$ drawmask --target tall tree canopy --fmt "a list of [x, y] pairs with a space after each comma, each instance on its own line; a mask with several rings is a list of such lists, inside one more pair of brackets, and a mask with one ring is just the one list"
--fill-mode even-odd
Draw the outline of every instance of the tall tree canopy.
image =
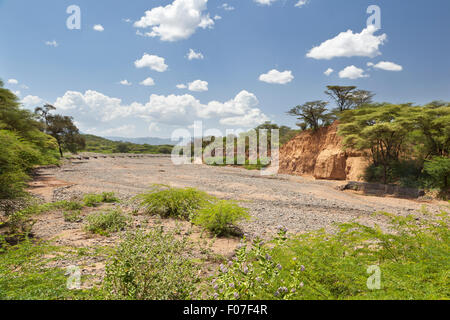
[[329, 125], [332, 122], [333, 118], [328, 112], [327, 107], [328, 103], [320, 100], [316, 101], [307, 102], [303, 105], [299, 105], [291, 109], [288, 113], [290, 115], [295, 116], [302, 121], [296, 124], [303, 130], [310, 129], [316, 130], [323, 126]]
[[35, 113], [45, 125], [44, 131], [56, 139], [61, 157], [63, 156], [63, 150], [67, 150], [74, 153], [85, 148], [85, 139], [80, 134], [78, 129], [73, 122], [73, 118], [71, 117], [59, 115], [52, 115], [50, 112], [57, 109], [54, 106], [46, 104], [44, 107], [35, 109]]

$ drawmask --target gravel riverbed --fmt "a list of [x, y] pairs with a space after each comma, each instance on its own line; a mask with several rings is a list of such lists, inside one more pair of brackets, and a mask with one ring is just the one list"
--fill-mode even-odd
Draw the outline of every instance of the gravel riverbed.
[[[174, 165], [169, 157], [155, 157], [147, 156], [138, 158], [119, 157], [111, 158], [93, 158], [69, 161], [60, 167], [39, 169], [38, 179], [44, 181], [53, 181], [55, 187], [50, 189], [52, 193], [50, 200], [59, 200], [80, 197], [83, 193], [110, 191], [115, 192], [120, 198], [125, 200], [145, 191], [152, 184], [166, 184], [176, 187], [194, 187], [223, 199], [240, 200], [242, 206], [249, 208], [252, 220], [241, 225], [244, 232], [250, 237], [260, 236], [264, 238], [269, 237], [275, 232], [278, 226], [284, 226], [292, 233], [299, 233], [324, 228], [331, 231], [335, 223], [340, 223], [354, 220], [370, 225], [377, 223], [383, 228], [386, 220], [373, 212], [384, 211], [402, 215], [416, 214], [420, 217], [420, 208], [425, 204], [432, 211], [440, 210], [437, 202], [422, 202], [415, 200], [375, 197], [340, 191], [335, 188], [343, 181], [317, 181], [309, 178], [286, 175], [262, 176], [259, 171], [251, 171], [235, 167], [214, 167], [203, 165]], [[39, 187], [34, 191], [39, 194]]]

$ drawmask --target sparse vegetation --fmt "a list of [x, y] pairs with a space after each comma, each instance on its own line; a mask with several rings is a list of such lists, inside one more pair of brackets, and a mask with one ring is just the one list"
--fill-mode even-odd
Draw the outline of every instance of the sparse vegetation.
[[66, 222], [77, 223], [82, 221], [81, 212], [79, 211], [67, 211], [63, 212], [64, 219]]
[[109, 298], [123, 300], [135, 299], [140, 300], [180, 300], [192, 298], [189, 293], [196, 291], [195, 284], [197, 280], [197, 268], [189, 259], [187, 255], [187, 243], [185, 239], [179, 240], [169, 233], [164, 233], [160, 227], [146, 233], [139, 231], [127, 234], [125, 238], [116, 251], [106, 268], [105, 288]]
[[118, 209], [109, 209], [111, 210], [102, 211], [94, 213], [86, 217], [87, 223], [84, 228], [88, 232], [89, 232], [105, 236], [109, 236], [111, 232], [112, 233], [120, 231], [124, 229], [129, 221], [128, 217], [124, 215], [122, 211]]
[[[252, 243], [243, 242], [234, 259], [226, 265], [221, 265], [216, 276], [212, 280], [210, 297], [214, 299], [272, 299], [290, 300], [315, 299], [448, 299], [450, 295], [448, 273], [449, 259], [449, 213], [443, 211], [440, 215], [434, 216], [430, 214], [428, 218], [418, 221], [414, 216], [402, 217], [384, 213], [390, 220], [392, 230], [388, 234], [377, 227], [373, 228], [354, 223], [340, 225], [337, 235], [320, 231], [287, 238], [285, 230], [281, 228], [277, 238], [267, 246], [260, 240], [256, 240]], [[371, 281], [370, 277], [377, 268], [381, 271], [380, 287], [368, 289], [367, 283]]]
[[90, 207], [94, 207], [98, 206], [102, 203], [115, 203], [119, 202], [119, 199], [117, 198], [113, 192], [105, 192], [101, 194], [86, 194], [83, 198], [83, 202], [85, 206]]

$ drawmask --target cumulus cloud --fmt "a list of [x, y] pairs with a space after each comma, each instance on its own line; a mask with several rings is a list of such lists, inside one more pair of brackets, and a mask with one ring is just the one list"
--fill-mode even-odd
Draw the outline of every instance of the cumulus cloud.
[[268, 73], [260, 75], [259, 80], [263, 82], [274, 84], [286, 84], [290, 82], [294, 79], [294, 75], [293, 77], [292, 73], [293, 72], [288, 70], [281, 72], [275, 69], [273, 69], [268, 72]]
[[392, 62], [384, 61], [382, 61], [376, 64], [371, 63], [371, 65], [368, 64], [368, 66], [372, 66], [375, 68], [388, 71], [402, 71], [403, 69], [404, 68], [400, 65], [396, 64]]
[[330, 76], [334, 71], [332, 68], [328, 68], [324, 73], [326, 76]]
[[119, 83], [122, 85], [127, 86], [131, 86], [132, 84], [132, 83], [125, 79], [125, 80], [120, 81]]
[[200, 60], [204, 59], [204, 57], [202, 53], [198, 52], [196, 52], [192, 49], [190, 49], [188, 55], [187, 53], [187, 57], [189, 60], [200, 59]]
[[6, 82], [9, 84], [16, 85], [19, 83], [18, 80], [14, 79], [10, 79]]
[[41, 98], [37, 96], [28, 95], [22, 99], [21, 102], [26, 108], [33, 108], [38, 106], [44, 103], [44, 100]]
[[52, 40], [54, 41], [46, 41], [45, 43], [47, 46], [58, 47], [59, 45], [56, 40]]
[[179, 89], [185, 89], [188, 87], [184, 84], [179, 84], [175, 86]]
[[221, 20], [223, 18], [221, 16], [217, 15], [215, 15], [213, 19], [217, 21], [217, 20]]
[[141, 85], [146, 86], [154, 86], [155, 84], [154, 80], [150, 77], [147, 78], [140, 83]]
[[189, 90], [192, 91], [197, 92], [201, 92], [208, 91], [208, 81], [196, 80], [194, 81], [189, 83], [188, 86]]
[[387, 38], [386, 33], [378, 36], [373, 34], [378, 30], [372, 25], [370, 25], [359, 33], [355, 33], [351, 30], [341, 33], [335, 37], [324, 42], [318, 46], [311, 49], [306, 56], [310, 58], [319, 59], [326, 59], [328, 60], [337, 57], [352, 57], [356, 56], [363, 57], [368, 57], [372, 58], [381, 54], [379, 47], [384, 44]]
[[102, 25], [98, 24], [97, 24], [93, 26], [93, 30], [100, 32], [103, 32], [104, 31], [104, 27]]
[[134, 23], [134, 27], [143, 29], [150, 28], [151, 31], [145, 33], [144, 35], [150, 37], [158, 37], [163, 41], [176, 41], [189, 38], [199, 28], [205, 29], [212, 28], [214, 24], [214, 20], [210, 18], [209, 14], [204, 12], [207, 8], [207, 4], [208, 0], [174, 0], [173, 3], [163, 7], [156, 7], [146, 12], [142, 18]]
[[165, 64], [165, 59], [161, 57], [154, 55], [150, 55], [146, 53], [145, 53], [142, 58], [135, 61], [135, 64], [136, 68], [143, 68], [147, 67], [151, 69], [152, 70], [159, 72], [163, 72], [167, 70], [168, 66], [168, 65]]
[[128, 105], [122, 103], [121, 99], [109, 97], [101, 93], [89, 89], [84, 94], [76, 91], [67, 91], [63, 96], [58, 98], [54, 104], [57, 109], [64, 114], [74, 116], [80, 124], [80, 128], [85, 132], [89, 129], [101, 132], [100, 126], [122, 126], [128, 122], [135, 124], [139, 119], [149, 126], [153, 124], [166, 125], [188, 125], [199, 119], [209, 119], [216, 120], [223, 125], [251, 127], [270, 120], [258, 107], [259, 102], [255, 95], [244, 90], [231, 99], [225, 102], [214, 101], [204, 104], [190, 94], [178, 95], [171, 94], [167, 96], [152, 94], [146, 104], [135, 102]]
[[353, 65], [349, 66], [348, 66], [339, 72], [339, 77], [342, 78], [355, 79], [368, 77], [368, 75], [364, 74], [364, 70]]

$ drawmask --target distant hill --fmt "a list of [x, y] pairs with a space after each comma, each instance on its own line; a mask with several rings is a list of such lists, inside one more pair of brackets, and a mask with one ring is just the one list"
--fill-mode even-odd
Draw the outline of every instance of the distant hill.
[[151, 137], [131, 138], [119, 137], [105, 137], [105, 138], [113, 141], [117, 141], [128, 142], [136, 144], [145, 144], [158, 146], [159, 145], [174, 145], [175, 143], [170, 139], [159, 138]]
[[86, 147], [84, 151], [90, 152], [101, 153], [132, 153], [161, 154], [170, 154], [173, 147], [173, 145], [168, 144], [164, 144], [152, 145], [145, 143], [134, 143], [122, 140], [117, 140], [117, 141], [93, 135], [84, 134], [83, 136], [86, 142]]

